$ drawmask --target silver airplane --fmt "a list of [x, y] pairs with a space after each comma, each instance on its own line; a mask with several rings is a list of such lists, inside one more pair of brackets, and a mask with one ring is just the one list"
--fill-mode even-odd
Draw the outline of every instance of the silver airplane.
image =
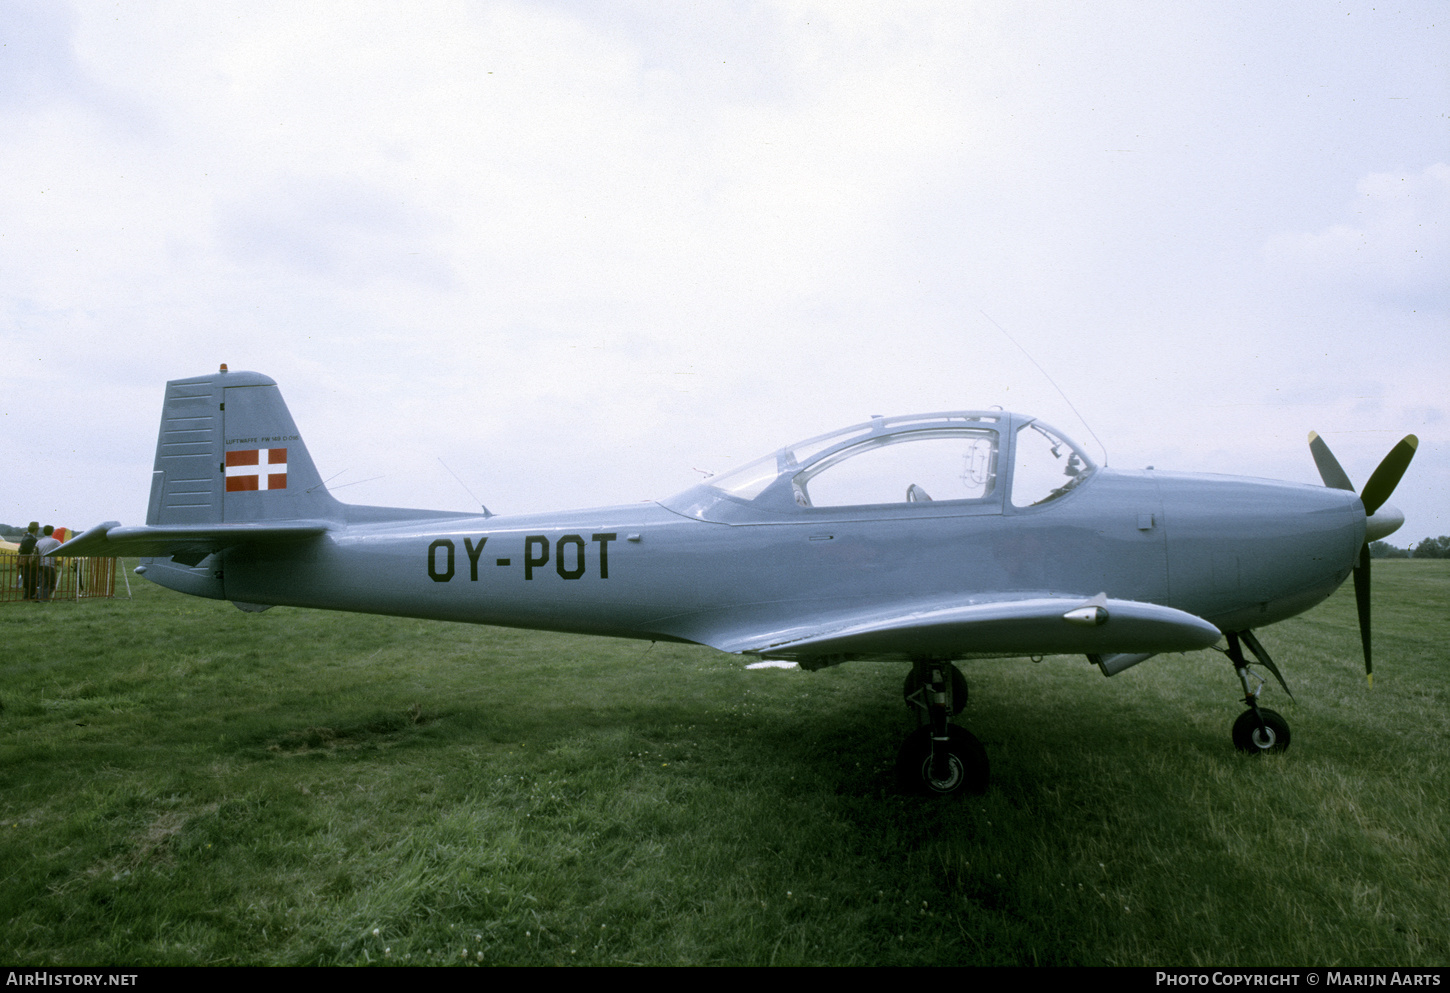
[[808, 670], [864, 658], [909, 664], [903, 695], [921, 723], [900, 748], [898, 771], [908, 789], [938, 794], [983, 791], [990, 771], [981, 741], [950, 720], [966, 703], [967, 688], [957, 660], [1082, 653], [1108, 677], [1160, 653], [1221, 647], [1237, 673], [1247, 708], [1233, 724], [1232, 742], [1251, 754], [1285, 749], [1291, 733], [1283, 716], [1257, 703], [1264, 680], [1250, 669], [1244, 648], [1289, 691], [1253, 630], [1292, 617], [1323, 601], [1354, 572], [1367, 676], [1371, 672], [1368, 541], [1394, 532], [1404, 517], [1385, 503], [1413, 456], [1418, 441], [1410, 435], [1390, 452], [1359, 495], [1321, 438], [1311, 433], [1309, 445], [1325, 487], [1248, 478], [1101, 468], [1062, 433], [1031, 417], [995, 410], [882, 417], [795, 444], [659, 502], [546, 514], [496, 515], [341, 504], [327, 491], [272, 378], [222, 368], [215, 374], [167, 383], [145, 527], [100, 523], [58, 548], [57, 556], [141, 556], [138, 574], [175, 591], [232, 602], [248, 612], [286, 605], [699, 644], [750, 658], [793, 661]]

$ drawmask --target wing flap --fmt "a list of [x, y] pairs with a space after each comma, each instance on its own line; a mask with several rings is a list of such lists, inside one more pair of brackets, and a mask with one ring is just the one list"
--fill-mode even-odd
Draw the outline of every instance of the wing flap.
[[1102, 593], [1094, 597], [1047, 595], [1016, 599], [1004, 598], [964, 604], [932, 603], [822, 618], [773, 631], [740, 633], [713, 646], [727, 651], [787, 659], [806, 659], [833, 656], [856, 658], [962, 658], [974, 655], [1018, 655], [1151, 653], [1198, 650], [1216, 643], [1221, 635], [1217, 626], [1186, 612], [1157, 604], [1110, 599]]
[[325, 533], [329, 528], [329, 522], [317, 520], [300, 520], [283, 522], [249, 522], [206, 526], [184, 525], [120, 526], [119, 522], [107, 522], [91, 528], [56, 548], [51, 554], [59, 556], [96, 557], [134, 556], [176, 559], [193, 564], [209, 554], [242, 544], [290, 542], [308, 539]]

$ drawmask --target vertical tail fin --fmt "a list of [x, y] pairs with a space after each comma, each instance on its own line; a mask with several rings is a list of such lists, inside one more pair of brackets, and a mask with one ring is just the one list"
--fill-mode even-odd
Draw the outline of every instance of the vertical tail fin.
[[228, 523], [306, 519], [340, 519], [342, 506], [327, 492], [273, 379], [253, 372], [228, 372], [224, 369], [212, 375], [169, 381], [166, 390], [147, 514], [147, 525], [212, 525]]
[[273, 380], [253, 372], [229, 373], [224, 365], [217, 374], [167, 382], [145, 527], [124, 528], [115, 521], [99, 525], [65, 544], [62, 551], [72, 555], [140, 555], [139, 572], [158, 584], [196, 596], [227, 599], [222, 561], [250, 542], [282, 543], [321, 540], [332, 529], [357, 524], [477, 517], [473, 514], [344, 504], [329, 495]]

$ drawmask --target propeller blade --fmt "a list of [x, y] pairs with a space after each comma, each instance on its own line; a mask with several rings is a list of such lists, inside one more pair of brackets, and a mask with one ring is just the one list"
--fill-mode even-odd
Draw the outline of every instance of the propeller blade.
[[1353, 485], [1324, 440], [1316, 432], [1310, 431], [1309, 436], [1309, 445], [1315, 462], [1322, 479], [1327, 487], [1354, 491]]
[[1367, 680], [1371, 689], [1373, 685], [1372, 672], [1371, 637], [1371, 606], [1370, 591], [1371, 559], [1368, 542], [1362, 546], [1358, 561], [1353, 570], [1355, 594]]
[[1379, 465], [1366, 484], [1361, 494], [1361, 498], [1367, 515], [1372, 515], [1388, 500], [1414, 456], [1418, 445], [1418, 438], [1414, 435], [1408, 435], [1394, 447]]
[[[1395, 489], [1416, 452], [1418, 441], [1416, 435], [1408, 435], [1396, 445], [1375, 470], [1360, 495], [1367, 519], [1366, 538], [1353, 569], [1356, 603], [1368, 686], [1373, 687], [1371, 637], [1371, 560], [1369, 541], [1393, 532], [1403, 523], [1403, 515], [1392, 507], [1386, 507], [1384, 515], [1376, 515]], [[1327, 487], [1353, 491], [1353, 485], [1324, 440], [1315, 432], [1310, 431], [1309, 438], [1311, 452], [1322, 479]]]

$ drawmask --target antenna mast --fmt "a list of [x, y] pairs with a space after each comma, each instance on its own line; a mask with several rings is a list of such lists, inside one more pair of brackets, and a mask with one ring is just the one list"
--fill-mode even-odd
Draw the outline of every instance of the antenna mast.
[[1015, 346], [1019, 349], [1049, 382], [1064, 400], [1102, 450], [1104, 455], [1103, 466], [1106, 467], [1108, 463], [1108, 454], [1105, 446], [1098, 437], [1065, 393], [1045, 370], [1022, 345], [999, 324], [984, 311], [979, 309], [979, 313], [995, 327]]

